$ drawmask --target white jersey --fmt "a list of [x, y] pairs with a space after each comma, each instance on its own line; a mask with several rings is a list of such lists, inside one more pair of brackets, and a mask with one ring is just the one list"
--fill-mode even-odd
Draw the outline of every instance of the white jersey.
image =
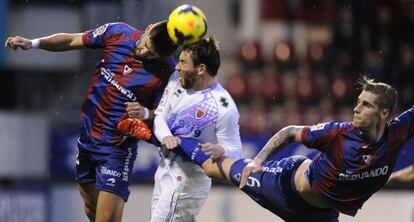
[[160, 142], [165, 136], [172, 135], [185, 138], [193, 138], [203, 143], [217, 143], [223, 146], [227, 157], [238, 159], [241, 153], [241, 142], [239, 132], [239, 114], [236, 106], [233, 100], [227, 91], [217, 82], [207, 89], [199, 91], [195, 91], [191, 89], [185, 90], [179, 82], [179, 75], [176, 71], [171, 77], [158, 107], [155, 112], [156, 115], [164, 117], [168, 126], [169, 130], [162, 129], [155, 125], [154, 132]]
[[[171, 135], [187, 138], [193, 138], [203, 143], [219, 143], [225, 150], [225, 156], [237, 159], [241, 157], [241, 142], [239, 132], [239, 114], [236, 106], [233, 100], [227, 91], [217, 82], [207, 89], [199, 91], [195, 91], [191, 89], [187, 90], [181, 87], [179, 80], [179, 73], [175, 72], [171, 77], [156, 111], [155, 112], [156, 116], [154, 124], [154, 133], [158, 140]], [[151, 222], [181, 222], [194, 221], [206, 200], [211, 186], [211, 179], [206, 176], [201, 167], [187, 160], [170, 154], [165, 160], [160, 162], [159, 166], [155, 175], [155, 180], [154, 191], [152, 201]]]

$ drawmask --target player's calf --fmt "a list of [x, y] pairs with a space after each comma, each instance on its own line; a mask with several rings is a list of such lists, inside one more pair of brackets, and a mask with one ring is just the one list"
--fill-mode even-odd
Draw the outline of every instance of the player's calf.
[[235, 160], [223, 157], [216, 160], [209, 159], [204, 162], [202, 166], [203, 169], [205, 173], [208, 177], [223, 181], [229, 181], [230, 183], [230, 177], [229, 175], [230, 169]]

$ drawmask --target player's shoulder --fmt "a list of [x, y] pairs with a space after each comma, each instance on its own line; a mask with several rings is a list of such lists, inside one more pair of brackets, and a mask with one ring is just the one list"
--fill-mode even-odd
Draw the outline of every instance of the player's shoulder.
[[180, 77], [179, 72], [175, 70], [171, 75], [169, 78], [169, 83], [172, 83], [170, 84], [174, 83], [174, 85], [177, 85], [179, 83], [179, 79]]
[[167, 86], [166, 86], [164, 91], [164, 95], [167, 96], [171, 93], [173, 93], [172, 96], [173, 94], [175, 98], [179, 98], [183, 95], [184, 95], [185, 90], [181, 86], [179, 80], [179, 73], [176, 71], [174, 71], [169, 78]]
[[354, 128], [352, 123], [350, 122], [334, 122], [332, 123], [335, 128], [343, 130], [353, 130]]
[[223, 87], [222, 87], [220, 83], [216, 82], [214, 87], [211, 91], [212, 94], [215, 99], [219, 105], [219, 107], [221, 107], [225, 110], [233, 110], [237, 111], [237, 107], [233, 99], [226, 89]]
[[414, 104], [412, 107], [405, 111], [399, 114], [399, 115], [392, 119], [388, 122], [388, 126], [392, 128], [393, 127], [395, 127], [401, 124], [401, 123], [410, 122], [411, 124], [413, 117], [414, 119]]
[[140, 31], [130, 25], [126, 23], [122, 22], [112, 22], [114, 23], [109, 23], [105, 24], [102, 26], [100, 27], [104, 27], [105, 31], [108, 31], [114, 33], [123, 33], [128, 34], [136, 32], [138, 32]]

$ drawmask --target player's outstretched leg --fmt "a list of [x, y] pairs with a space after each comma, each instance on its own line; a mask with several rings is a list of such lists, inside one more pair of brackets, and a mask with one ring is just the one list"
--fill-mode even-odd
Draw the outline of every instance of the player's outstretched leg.
[[203, 168], [207, 176], [220, 180], [225, 181], [230, 181], [229, 174], [231, 166], [235, 160], [223, 157], [216, 160], [212, 160], [206, 155], [204, 153], [199, 146], [199, 141], [194, 139], [181, 138], [182, 144], [177, 148], [177, 152], [187, 157], [195, 163]]

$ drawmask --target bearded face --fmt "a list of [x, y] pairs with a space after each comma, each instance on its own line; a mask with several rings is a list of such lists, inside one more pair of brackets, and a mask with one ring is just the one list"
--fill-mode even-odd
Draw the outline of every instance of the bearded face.
[[196, 67], [195, 68], [189, 52], [185, 51], [183, 51], [180, 56], [179, 61], [175, 69], [179, 72], [180, 76], [180, 80], [181, 86], [185, 89], [189, 89], [193, 88], [196, 82], [198, 77], [197, 75], [198, 73]]

